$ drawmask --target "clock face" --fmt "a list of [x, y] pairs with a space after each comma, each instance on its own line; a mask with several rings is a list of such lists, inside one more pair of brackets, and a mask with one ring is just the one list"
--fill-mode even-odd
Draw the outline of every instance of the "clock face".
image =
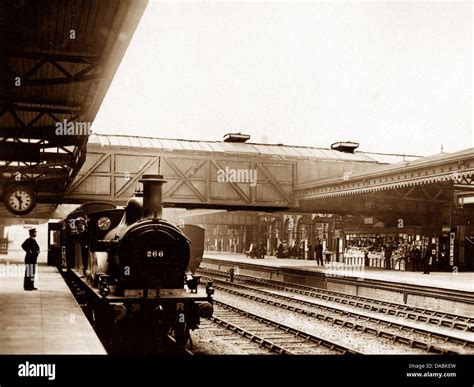
[[98, 227], [102, 230], [106, 230], [110, 228], [111, 224], [111, 220], [107, 217], [103, 217], [99, 218], [97, 223]]
[[25, 214], [29, 212], [34, 208], [35, 204], [34, 196], [32, 191], [28, 188], [24, 187], [18, 187], [13, 189], [9, 192], [5, 198], [5, 204], [10, 211], [16, 214]]

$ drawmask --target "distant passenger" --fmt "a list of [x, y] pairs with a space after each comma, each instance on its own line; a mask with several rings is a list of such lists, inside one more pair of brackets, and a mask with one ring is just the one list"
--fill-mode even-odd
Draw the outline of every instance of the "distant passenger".
[[258, 258], [264, 259], [267, 252], [266, 248], [262, 242], [261, 241], [258, 245]]
[[326, 247], [326, 250], [324, 252], [325, 257], [326, 259], [325, 258], [326, 263], [330, 264], [331, 260], [331, 257], [333, 253]]
[[386, 269], [389, 270], [391, 269], [391, 258], [393, 250], [392, 249], [391, 245], [390, 244], [386, 246], [385, 251]]
[[317, 264], [322, 266], [323, 264], [323, 247], [319, 240], [319, 238], [315, 247], [315, 251], [316, 259]]
[[284, 250], [283, 245], [280, 241], [280, 243], [277, 248], [276, 257], [279, 258], [283, 258], [283, 252]]
[[305, 259], [305, 244], [304, 240], [303, 240], [299, 242], [298, 249], [298, 259]]
[[30, 237], [24, 241], [21, 247], [26, 251], [25, 260], [25, 266], [24, 289], [25, 291], [38, 290], [34, 285], [35, 274], [36, 268], [37, 258], [39, 254], [40, 250], [39, 246], [35, 239], [37, 233], [35, 228], [29, 230]]
[[297, 241], [294, 241], [292, 247], [290, 249], [290, 258], [294, 258], [298, 259], [299, 245], [299, 241], [295, 240]]
[[284, 240], [283, 243], [283, 249], [282, 258], [289, 258], [290, 252], [290, 248], [286, 240]]
[[419, 248], [420, 247], [415, 247], [412, 251], [413, 266], [413, 270], [416, 271], [422, 270], [421, 269], [421, 252]]
[[369, 265], [370, 267], [369, 253], [368, 249], [365, 249], [364, 252], [364, 265], [368, 267]]
[[426, 250], [423, 261], [423, 274], [430, 274], [430, 267], [432, 264], [432, 258], [433, 256], [432, 247], [430, 244]]
[[312, 244], [310, 243], [308, 243], [307, 248], [307, 259], [310, 260], [314, 260], [314, 248]]

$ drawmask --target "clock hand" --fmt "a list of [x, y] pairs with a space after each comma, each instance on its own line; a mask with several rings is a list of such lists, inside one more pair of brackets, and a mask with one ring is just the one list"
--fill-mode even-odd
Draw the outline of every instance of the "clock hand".
[[21, 208], [23, 200], [22, 202], [22, 200], [21, 196], [17, 194], [16, 197], [19, 202], [19, 207]]

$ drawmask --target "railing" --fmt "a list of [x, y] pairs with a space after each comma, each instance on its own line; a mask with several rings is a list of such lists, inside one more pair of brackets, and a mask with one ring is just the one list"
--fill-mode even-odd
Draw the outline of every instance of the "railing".
[[[381, 256], [371, 256], [367, 257], [368, 263], [366, 266], [365, 257], [362, 253], [352, 253], [355, 255], [351, 255], [351, 253], [345, 253], [344, 258], [344, 263], [348, 265], [359, 266], [365, 266], [377, 268], [386, 268], [386, 259]], [[405, 271], [406, 269], [406, 263], [404, 257], [392, 256], [390, 260], [391, 269]]]

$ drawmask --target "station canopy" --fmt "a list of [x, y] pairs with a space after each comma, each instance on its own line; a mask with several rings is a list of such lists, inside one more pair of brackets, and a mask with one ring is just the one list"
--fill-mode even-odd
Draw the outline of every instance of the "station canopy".
[[92, 123], [148, 1], [88, 0], [1, 0], [0, 5], [0, 189], [2, 193], [12, 184], [29, 184], [34, 187], [39, 202], [53, 205], [57, 204], [81, 167], [86, 157], [86, 147]]

